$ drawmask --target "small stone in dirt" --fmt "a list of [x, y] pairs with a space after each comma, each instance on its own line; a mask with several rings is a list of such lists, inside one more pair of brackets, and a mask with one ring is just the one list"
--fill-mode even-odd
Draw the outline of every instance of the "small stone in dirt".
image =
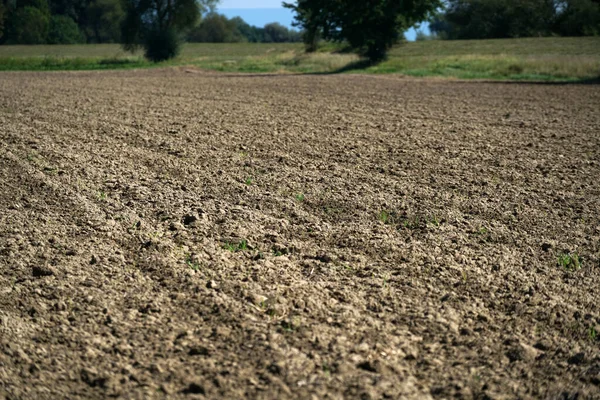
[[583, 351], [572, 356], [567, 360], [568, 364], [575, 365], [577, 365], [583, 363], [585, 360], [585, 353], [584, 355]]
[[201, 384], [193, 382], [189, 384], [187, 388], [185, 388], [182, 392], [185, 394], [200, 394], [205, 395], [205, 390], [203, 386]]
[[218, 288], [218, 284], [213, 280], [209, 280], [207, 283], [206, 287], [210, 289], [216, 289]]
[[32, 275], [35, 277], [42, 277], [51, 276], [55, 274], [55, 272], [51, 267], [45, 266], [33, 266], [32, 269]]
[[257, 294], [251, 294], [249, 297], [250, 300], [253, 304], [258, 305], [265, 305], [268, 299], [266, 296]]
[[542, 249], [544, 252], [548, 252], [552, 247], [552, 245], [548, 243], [543, 243], [542, 245]]

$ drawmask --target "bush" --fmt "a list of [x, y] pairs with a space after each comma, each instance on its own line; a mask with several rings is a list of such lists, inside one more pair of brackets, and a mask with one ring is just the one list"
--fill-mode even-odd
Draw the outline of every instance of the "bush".
[[55, 15], [51, 17], [50, 24], [50, 28], [48, 36], [48, 44], [75, 44], [84, 42], [84, 38], [77, 25], [70, 17], [59, 15]]
[[17, 44], [45, 44], [47, 40], [50, 21], [49, 15], [43, 11], [34, 7], [27, 6], [18, 9], [11, 15], [10, 24], [10, 31], [7, 36], [10, 43]]
[[181, 42], [179, 37], [175, 30], [169, 28], [161, 30], [157, 29], [152, 31], [147, 34], [145, 44], [145, 57], [152, 62], [158, 62], [167, 60], [175, 57], [179, 54]]

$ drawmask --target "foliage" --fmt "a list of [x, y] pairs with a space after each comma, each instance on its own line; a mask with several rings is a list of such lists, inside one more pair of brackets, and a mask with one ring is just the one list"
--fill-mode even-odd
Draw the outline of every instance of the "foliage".
[[275, 22], [276, 23], [270, 23], [264, 26], [264, 37], [263, 41], [268, 43], [272, 42], [277, 43], [292, 42], [296, 42], [300, 41], [300, 35], [298, 32], [290, 30], [284, 26], [280, 24]]
[[81, 30], [85, 27], [86, 21], [86, 9], [90, 3], [90, 0], [50, 0], [49, 4], [50, 10], [51, 15], [62, 15], [67, 16], [71, 18], [79, 25]]
[[87, 17], [86, 31], [89, 41], [96, 43], [114, 43], [120, 41], [120, 28], [125, 14], [120, 0], [95, 0], [89, 4], [86, 10], [86, 19]]
[[245, 37], [241, 34], [235, 21], [229, 19], [225, 16], [217, 13], [210, 13], [204, 18], [200, 24], [189, 33], [188, 37], [188, 41], [195, 42], [218, 43], [240, 42], [245, 41]]
[[180, 39], [175, 29], [171, 28], [162, 29], [158, 28], [147, 33], [145, 37], [146, 41], [145, 46], [145, 57], [152, 62], [161, 62], [176, 57], [180, 50]]
[[582, 263], [583, 259], [576, 253], [571, 254], [567, 252], [559, 255], [558, 260], [558, 264], [567, 271], [576, 271], [582, 268]]
[[1, 41], [4, 35], [5, 20], [6, 12], [6, 7], [5, 7], [3, 2], [0, 2], [0, 41]]
[[[447, 9], [442, 18], [448, 23], [443, 26], [446, 30], [443, 34], [450, 39], [493, 38], [525, 37], [532, 36], [544, 36], [549, 34], [549, 23], [552, 19], [554, 14], [554, 0], [449, 0]], [[431, 29], [437, 29], [442, 26], [434, 24]]]
[[434, 34], [428, 34], [423, 31], [419, 29], [419, 30], [416, 31], [416, 36], [415, 40], [417, 41], [421, 41], [434, 40], [438, 39], [438, 36]]
[[431, 30], [443, 38], [450, 39], [480, 39], [529, 37], [559, 35], [566, 36], [573, 36], [596, 35], [600, 34], [600, 0], [448, 0], [446, 10], [434, 18], [430, 26]]
[[302, 38], [307, 52], [316, 52], [319, 40], [322, 36], [322, 32], [329, 25], [329, 20], [333, 18], [331, 5], [327, 5], [323, 0], [299, 0], [296, 5], [289, 3], [283, 3], [284, 7], [292, 9], [296, 13], [295, 22], [295, 26], [301, 27], [303, 31]]
[[46, 43], [49, 31], [50, 23], [50, 18], [49, 14], [38, 8], [30, 6], [26, 6], [12, 11], [6, 39], [9, 43], [30, 44], [42, 44]]
[[[145, 49], [147, 56], [151, 56], [153, 60], [159, 60], [168, 55], [175, 56], [179, 47], [180, 35], [194, 27], [198, 22], [203, 11], [214, 8], [218, 0], [124, 0], [126, 7], [126, 14], [122, 26], [122, 39], [124, 48], [132, 52], [142, 45]], [[159, 45], [168, 46], [163, 49], [157, 49]]]
[[555, 26], [555, 32], [563, 36], [596, 36], [600, 35], [600, 1], [596, 0], [559, 0], [558, 5], [558, 13]]
[[252, 26], [247, 23], [240, 17], [235, 17], [230, 20], [234, 25], [237, 31], [249, 42], [256, 43], [263, 42], [264, 38], [264, 29], [254, 26]]
[[[216, 13], [216, 6], [220, 0], [49, 0], [2, 0], [0, 4], [0, 44], [5, 42], [13, 44], [50, 43], [117, 43], [124, 42], [126, 49], [134, 51], [147, 44], [146, 35], [162, 26], [163, 29], [172, 28], [182, 37], [194, 42], [267, 42], [300, 41], [300, 34], [277, 24], [269, 24], [267, 28], [252, 26], [239, 17], [230, 19]], [[205, 16], [198, 25], [201, 15]], [[75, 30], [74, 24], [79, 28]]]
[[300, 41], [300, 35], [297, 31], [291, 30], [280, 24], [276, 23], [267, 24], [264, 28], [259, 28], [255, 26], [251, 26], [239, 17], [229, 19], [223, 15], [215, 13], [210, 13], [187, 36], [188, 41], [192, 42], [211, 43], [223, 43], [244, 42], [279, 43]]
[[415, 24], [428, 18], [441, 4], [439, 0], [415, 0], [411, 1], [389, 0], [375, 0], [367, 2], [362, 2], [351, 0], [298, 0], [296, 4], [284, 3], [285, 7], [291, 8], [296, 14], [296, 24], [305, 30], [304, 38], [308, 50], [313, 50], [314, 42], [320, 33], [323, 38], [340, 42], [345, 41], [354, 49], [372, 61], [380, 61], [386, 58], [387, 52], [391, 46], [402, 38], [402, 32]]
[[[78, 43], [82, 41], [88, 41], [91, 35], [89, 12], [98, 2], [111, 2], [121, 9], [121, 0], [53, 0], [49, 2], [45, 0], [14, 0], [12, 1], [3, 1], [0, 5], [0, 26], [3, 21], [6, 28], [4, 37], [0, 36], [0, 41], [14, 44], [41, 43]], [[106, 26], [114, 26], [119, 24], [119, 20], [113, 14], [103, 20], [102, 24]], [[4, 18], [2, 18], [2, 9], [4, 9]], [[38, 9], [32, 12], [31, 8]], [[76, 32], [74, 26], [78, 28]], [[29, 7], [28, 11], [24, 9]]]
[[53, 15], [50, 20], [50, 26], [47, 43], [52, 44], [75, 44], [84, 42], [84, 37], [76, 23], [69, 17], [61, 15]]

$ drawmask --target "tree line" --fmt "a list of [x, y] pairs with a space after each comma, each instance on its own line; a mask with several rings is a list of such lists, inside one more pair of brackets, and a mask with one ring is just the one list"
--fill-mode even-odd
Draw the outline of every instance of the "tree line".
[[192, 42], [226, 43], [237, 42], [268, 43], [297, 42], [302, 41], [302, 36], [300, 32], [288, 28], [276, 22], [267, 24], [263, 27], [258, 27], [250, 25], [240, 17], [235, 17], [230, 19], [223, 15], [214, 12], [206, 15], [197, 26], [192, 29], [187, 35], [187, 41]]
[[295, 24], [302, 34], [276, 23], [268, 24], [262, 28], [251, 26], [240, 18], [230, 19], [216, 12], [217, 0], [0, 0], [0, 43], [94, 43], [121, 42], [126, 50], [135, 50], [142, 47], [150, 60], [159, 61], [176, 56], [182, 40], [205, 42], [273, 42], [304, 41], [307, 51], [315, 51], [320, 40], [339, 42], [373, 62], [384, 60], [391, 46], [404, 38], [402, 33], [424, 21], [431, 21], [431, 29], [438, 37], [447, 39], [504, 38], [553, 35], [576, 36], [600, 34], [600, 0], [334, 0], [300, 0], [283, 4], [295, 13]]
[[151, 11], [145, 14], [159, 20], [158, 14], [152, 16], [152, 11], [162, 7], [161, 15], [174, 14], [167, 10], [170, 3], [177, 7], [176, 18], [165, 22], [172, 25], [179, 37], [175, 40], [184, 39], [191, 42], [259, 42], [267, 43], [298, 42], [302, 40], [300, 33], [275, 22], [261, 27], [252, 26], [239, 17], [230, 19], [216, 12], [217, 0], [177, 0], [170, 2], [159, 0], [159, 8], [153, 8], [150, 0], [0, 0], [0, 44], [66, 44], [89, 43], [123, 43], [140, 41], [142, 36], [150, 33], [138, 30], [142, 24], [137, 19], [142, 8]]
[[292, 9], [295, 14], [295, 25], [303, 29], [303, 38], [307, 51], [315, 51], [320, 39], [342, 42], [373, 62], [384, 59], [390, 47], [402, 39], [404, 31], [424, 21], [430, 22], [430, 27], [435, 36], [444, 39], [480, 39], [546, 36], [583, 36], [600, 35], [600, 0], [413, 0], [409, 1], [395, 0], [372, 0], [368, 1], [346, 0], [298, 0], [293, 3], [284, 3], [285, 7]]
[[448, 0], [443, 11], [438, 13], [433, 19], [430, 25], [431, 31], [442, 39], [479, 39], [554, 36], [593, 36], [600, 35], [600, 0]]
[[0, 4], [0, 44], [56, 44], [95, 43], [111, 43], [120, 41], [120, 24], [124, 16], [123, 6], [120, 0], [3, 0]]

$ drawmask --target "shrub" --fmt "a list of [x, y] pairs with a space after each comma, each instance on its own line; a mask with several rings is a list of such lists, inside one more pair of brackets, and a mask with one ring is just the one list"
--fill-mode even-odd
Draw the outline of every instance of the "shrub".
[[50, 24], [50, 28], [48, 36], [48, 44], [75, 44], [84, 42], [84, 38], [77, 25], [70, 17], [59, 15], [55, 15], [51, 17]]
[[8, 38], [10, 43], [19, 44], [45, 44], [48, 36], [50, 18], [48, 14], [38, 8], [27, 6], [18, 9], [12, 14], [10, 22], [11, 26], [11, 31]]
[[152, 62], [158, 62], [167, 60], [175, 57], [179, 54], [181, 42], [179, 37], [175, 30], [166, 28], [168, 29], [157, 29], [150, 32], [146, 35], [145, 50], [145, 57]]

